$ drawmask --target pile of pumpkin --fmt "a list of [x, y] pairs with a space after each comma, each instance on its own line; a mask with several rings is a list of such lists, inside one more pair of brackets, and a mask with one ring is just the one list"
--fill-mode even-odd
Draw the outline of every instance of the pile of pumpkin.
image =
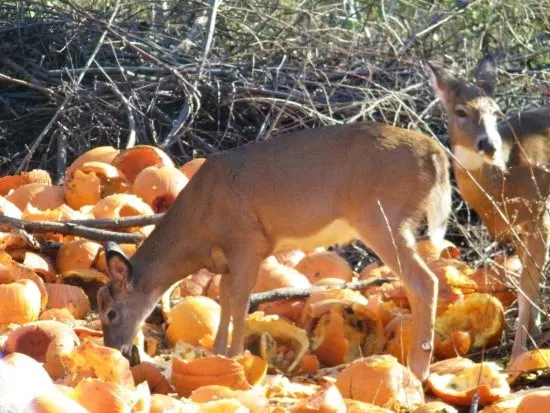
[[[104, 347], [96, 307], [96, 291], [109, 280], [102, 244], [78, 236], [53, 233], [34, 234], [38, 240], [60, 242], [60, 248], [47, 254], [33, 250], [24, 234], [3, 226], [0, 238], [0, 409], [35, 412], [322, 412], [457, 411], [453, 406], [468, 406], [476, 395], [485, 412], [519, 412], [550, 398], [550, 392], [538, 391], [511, 394], [510, 384], [525, 372], [544, 370], [550, 360], [550, 350], [530, 351], [504, 370], [494, 362], [476, 363], [462, 356], [499, 344], [505, 327], [504, 310], [517, 299], [513, 288], [522, 265], [516, 256], [497, 256], [492, 265], [475, 269], [460, 259], [460, 251], [450, 243], [436, 248], [427, 241], [420, 241], [418, 251], [438, 278], [440, 287], [436, 327], [435, 356], [439, 361], [434, 363], [425, 387], [406, 367], [412, 325], [409, 305], [403, 286], [398, 280], [356, 291], [345, 287], [346, 282], [396, 276], [384, 265], [370, 264], [357, 274], [340, 255], [322, 248], [314, 251], [287, 250], [263, 260], [253, 292], [264, 292], [279, 288], [321, 286], [308, 297], [265, 302], [247, 318], [246, 353], [232, 359], [210, 354], [221, 314], [217, 298], [221, 275], [204, 270], [186, 275], [162, 297], [162, 322], [145, 322], [135, 342], [139, 349], [142, 362], [132, 368], [119, 351]], [[58, 221], [152, 215], [167, 210], [205, 159], [199, 158], [177, 167], [167, 154], [157, 148], [143, 145], [120, 151], [110, 147], [98, 147], [83, 154], [68, 167], [63, 185], [53, 185], [48, 172], [37, 170], [0, 178], [0, 215], [32, 221]], [[146, 238], [154, 226], [125, 228]], [[135, 252], [135, 244], [120, 245], [129, 257]]]

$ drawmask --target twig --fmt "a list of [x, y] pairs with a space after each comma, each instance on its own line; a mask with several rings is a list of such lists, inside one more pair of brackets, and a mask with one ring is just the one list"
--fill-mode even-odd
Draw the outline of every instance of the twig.
[[[153, 225], [160, 221], [164, 215], [163, 212], [162, 214], [158, 214], [142, 216], [134, 216], [112, 219], [97, 219], [67, 220], [56, 224], [59, 224], [73, 226], [80, 226], [99, 229], [101, 228], [118, 229], [141, 226]], [[51, 221], [39, 221], [23, 220], [4, 216], [0, 216], [0, 225], [4, 224], [19, 228], [27, 228], [31, 230], [36, 227], [39, 228], [52, 223]]]
[[[67, 95], [59, 107], [54, 115], [33, 143], [23, 161], [16, 170], [16, 173], [21, 172], [25, 167], [32, 157], [34, 153], [57, 120], [62, 114], [72, 98], [72, 94], [67, 94]], [[100, 50], [107, 35], [107, 31], [104, 31], [84, 67], [85, 69], [89, 68], [94, 61], [97, 54]], [[109, 25], [113, 22], [118, 11], [119, 5], [117, 1], [108, 24]], [[76, 90], [79, 86], [85, 75], [86, 71], [84, 70], [79, 76], [74, 86]]]
[[[51, 232], [66, 235], [71, 235], [80, 236], [92, 240], [98, 241], [111, 240], [123, 243], [140, 243], [144, 238], [142, 235], [134, 233], [121, 233], [82, 225], [83, 221], [90, 223], [91, 220], [57, 222], [45, 221], [33, 221], [23, 220], [5, 216], [0, 216], [0, 227], [3, 225], [17, 230], [22, 230], [34, 233], [40, 233]], [[124, 227], [139, 226], [133, 221], [131, 226], [127, 220], [115, 226], [113, 220], [102, 220], [99, 226], [104, 225], [107, 227], [116, 227], [120, 228]], [[147, 222], [145, 218], [152, 220], [159, 218], [155, 216], [139, 217], [143, 219], [141, 225], [145, 225], [143, 221]], [[106, 221], [110, 221], [110, 225], [106, 225]]]
[[369, 287], [382, 285], [389, 282], [398, 281], [398, 278], [375, 278], [366, 280], [349, 282], [338, 285], [319, 285], [308, 287], [302, 287], [298, 288], [294, 287], [288, 287], [252, 294], [250, 300], [250, 305], [251, 311], [260, 304], [279, 300], [288, 299], [305, 298], [310, 296], [313, 292], [326, 290], [332, 288], [336, 288], [358, 290], [364, 289]]

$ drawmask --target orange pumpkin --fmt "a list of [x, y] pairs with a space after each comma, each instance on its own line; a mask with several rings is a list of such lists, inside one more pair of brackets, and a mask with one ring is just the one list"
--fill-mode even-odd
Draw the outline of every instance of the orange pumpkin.
[[40, 315], [42, 295], [38, 287], [35, 282], [27, 279], [22, 279], [6, 284], [0, 284], [0, 303], [2, 303], [2, 309], [0, 312], [0, 324], [18, 323], [21, 324], [37, 320]]
[[319, 252], [312, 252], [308, 254], [297, 263], [294, 267], [294, 269], [307, 277], [312, 284], [314, 284], [325, 278], [336, 278], [347, 282], [352, 280], [353, 272], [346, 260], [336, 253], [329, 251], [321, 251]]
[[146, 145], [138, 145], [131, 148], [126, 149], [120, 152], [111, 162], [111, 164], [119, 169], [125, 175], [129, 182], [133, 183], [138, 174], [144, 169], [150, 166], [167, 166], [174, 167], [174, 164], [170, 157], [163, 151], [157, 147]]
[[509, 376], [509, 383], [512, 383], [523, 374], [526, 373], [538, 370], [546, 371], [550, 371], [550, 349], [546, 348], [540, 348], [527, 351], [510, 361], [510, 362], [506, 369]]
[[4, 196], [0, 196], [0, 213], [4, 216], [19, 219], [22, 217], [22, 213], [21, 209], [20, 209], [11, 202], [7, 200]]
[[216, 335], [220, 319], [221, 308], [219, 304], [210, 298], [202, 296], [188, 296], [178, 303], [174, 307], [168, 314], [167, 321], [166, 338], [174, 346], [179, 340], [195, 345], [200, 345], [211, 351], [214, 339]]
[[180, 171], [174, 167], [165, 166], [159, 167], [153, 165], [142, 170], [136, 177], [132, 189], [133, 193], [141, 198], [152, 208], [155, 213], [161, 213], [166, 211], [173, 203], [178, 195], [188, 182], [188, 178]]
[[347, 412], [347, 408], [345, 402], [336, 386], [332, 385], [328, 385], [323, 388], [311, 396], [293, 406], [291, 413], [342, 413]]
[[24, 324], [9, 334], [4, 346], [5, 350], [11, 353], [15, 352], [25, 354], [42, 363], [46, 370], [53, 379], [58, 379], [65, 375], [66, 371], [61, 359], [62, 355], [71, 352], [80, 342], [78, 338], [72, 329], [64, 324], [57, 321], [47, 320]]
[[85, 239], [78, 239], [62, 244], [57, 253], [56, 258], [56, 267], [58, 272], [62, 273], [66, 271], [78, 269], [87, 269], [92, 267], [98, 255], [99, 251], [102, 247], [99, 243]]
[[269, 412], [269, 406], [268, 401], [265, 395], [253, 389], [247, 390], [234, 390], [224, 386], [216, 385], [206, 385], [194, 390], [189, 397], [190, 400], [196, 403], [207, 403], [212, 401], [228, 399], [235, 399], [252, 412]]

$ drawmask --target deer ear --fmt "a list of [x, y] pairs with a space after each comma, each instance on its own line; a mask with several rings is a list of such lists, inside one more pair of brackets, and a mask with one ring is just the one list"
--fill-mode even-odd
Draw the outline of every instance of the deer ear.
[[113, 283], [112, 285], [115, 292], [124, 292], [128, 293], [133, 290], [132, 279], [132, 269], [131, 264], [117, 244], [109, 241], [105, 245], [105, 256], [108, 272]]
[[458, 79], [452, 74], [442, 67], [439, 63], [427, 62], [425, 64], [425, 69], [429, 76], [430, 80], [430, 84], [435, 94], [439, 98], [444, 102], [447, 100], [446, 97], [449, 92], [459, 83]]
[[497, 74], [497, 64], [495, 59], [492, 54], [486, 54], [478, 63], [475, 73], [475, 77], [477, 85], [489, 96], [494, 96], [495, 86], [498, 77]]

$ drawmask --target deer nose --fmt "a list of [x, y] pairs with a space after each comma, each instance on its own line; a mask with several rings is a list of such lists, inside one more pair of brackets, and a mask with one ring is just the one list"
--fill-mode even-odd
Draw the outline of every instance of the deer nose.
[[495, 153], [496, 149], [495, 145], [487, 138], [482, 138], [477, 141], [476, 147], [477, 145], [477, 150], [485, 153], [490, 154]]

